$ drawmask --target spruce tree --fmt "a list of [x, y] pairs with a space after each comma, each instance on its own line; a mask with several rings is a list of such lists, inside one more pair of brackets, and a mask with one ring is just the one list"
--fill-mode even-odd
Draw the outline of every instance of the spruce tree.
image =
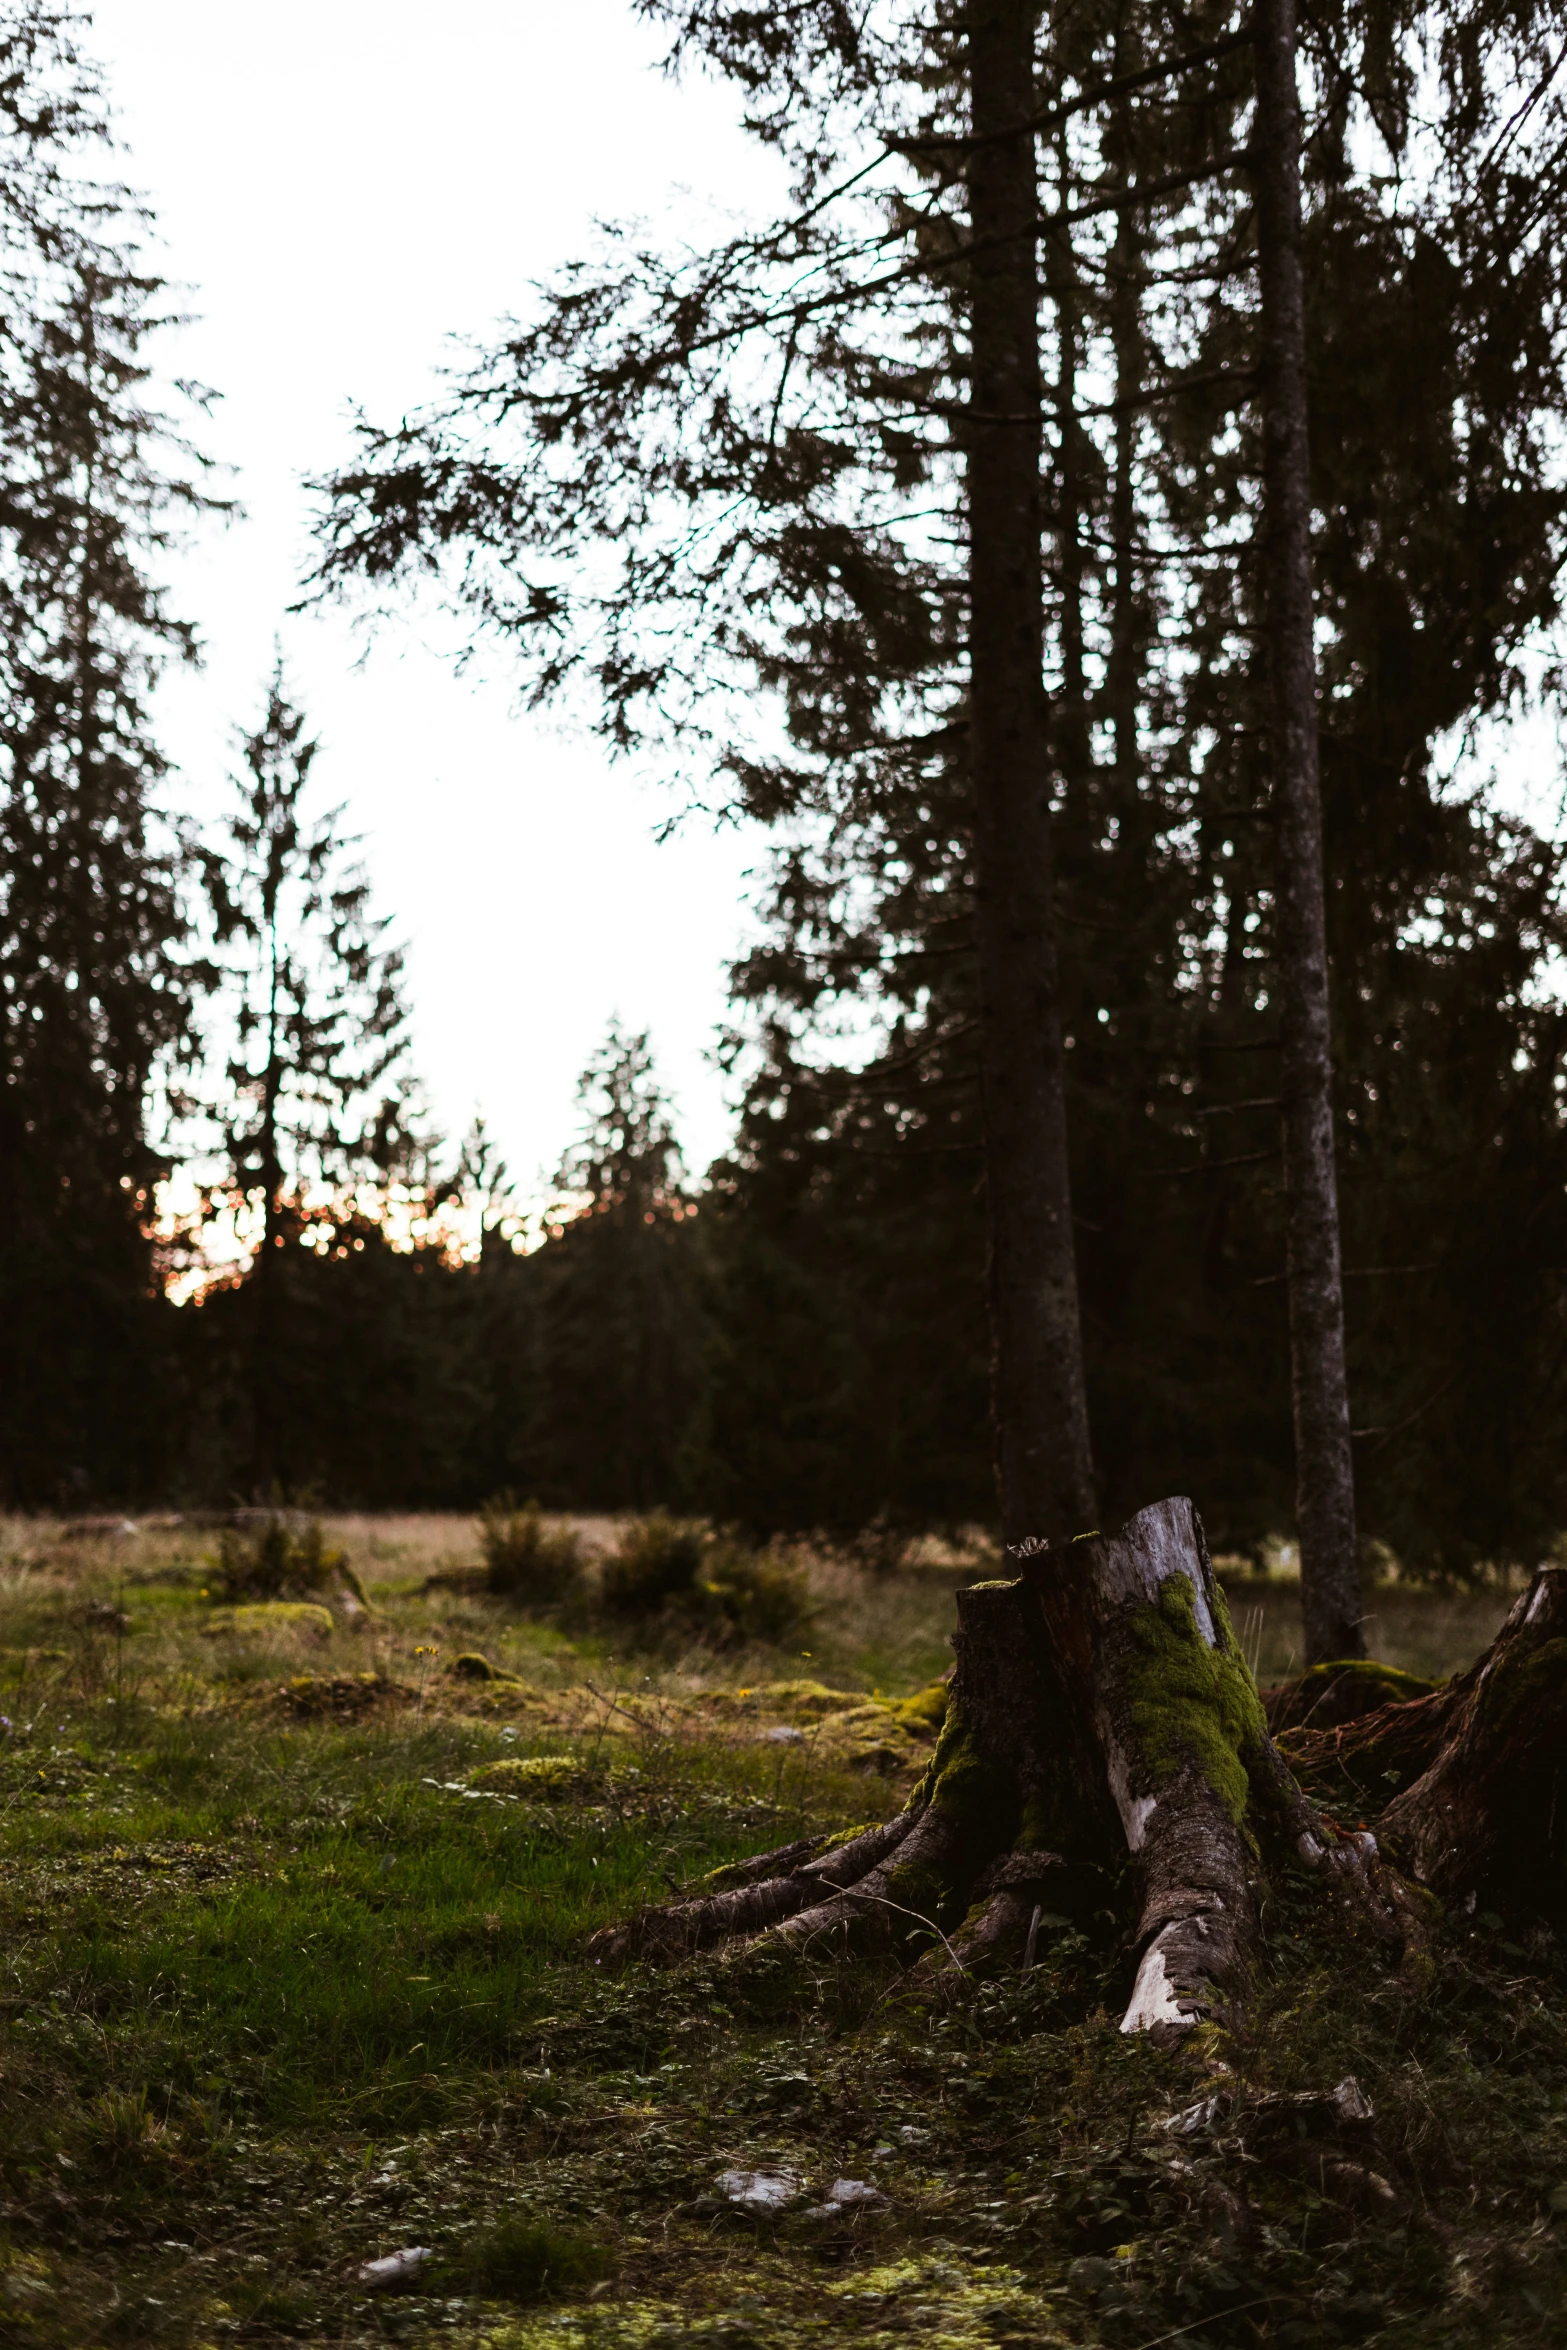
[[409, 1029], [402, 951], [385, 940], [390, 921], [371, 912], [371, 885], [341, 828], [342, 809], [315, 810], [310, 797], [311, 771], [319, 746], [287, 696], [279, 658], [261, 722], [246, 738], [221, 850], [209, 860], [209, 891], [221, 981], [214, 1000], [213, 1035], [224, 1052], [223, 1082], [204, 1103], [220, 1165], [205, 1194], [205, 1216], [227, 1212], [251, 1247], [245, 1377], [250, 1419], [248, 1482], [260, 1494], [297, 1482], [302, 1471], [289, 1401], [301, 1324], [299, 1250], [364, 1251], [369, 1227], [379, 1243], [393, 1185], [415, 1181], [426, 1153], [408, 1067]]
[[191, 632], [167, 610], [156, 569], [180, 515], [201, 508], [200, 468], [147, 400], [151, 341], [164, 323], [161, 282], [141, 258], [149, 222], [131, 197], [86, 175], [108, 146], [97, 77], [75, 48], [75, 19], [60, 9], [27, 5], [0, 16], [0, 917], [0, 1386], [9, 1398], [0, 1445], [0, 1490], [25, 1503], [149, 1489], [164, 1472], [171, 1400], [154, 1226], [163, 1160], [153, 1142], [160, 1094], [189, 1036], [195, 980], [182, 898], [183, 848], [160, 803], [165, 769], [148, 721], [148, 694], [161, 661], [190, 654]]
[[973, 0], [962, 21], [969, 100], [965, 162], [971, 247], [965, 481], [969, 557], [967, 710], [987, 1192], [990, 1212], [990, 1307], [994, 1352], [993, 1418], [1004, 1536], [1070, 1536], [1093, 1524], [1095, 1502], [1071, 1205], [1051, 818], [1052, 732], [1043, 676], [1044, 632], [1040, 497], [1041, 443], [1035, 91], [1036, 9], [1029, 0]]
[[703, 1379], [704, 1330], [700, 1294], [698, 1219], [646, 1033], [627, 1032], [616, 1021], [578, 1083], [582, 1130], [556, 1173], [557, 1202], [547, 1216], [544, 1244], [510, 1269], [522, 1303], [529, 1368], [528, 1406], [518, 1436], [523, 1475], [515, 1480], [547, 1503], [605, 1508], [670, 1506], [684, 1500]]
[[1301, 182], [1301, 138], [1294, 0], [1259, 0], [1254, 29], [1257, 96], [1253, 135], [1261, 341], [1266, 643], [1271, 695], [1270, 757], [1276, 853], [1276, 963], [1280, 997], [1283, 1160], [1300, 1556], [1307, 1659], [1312, 1663], [1364, 1656], [1344, 1335], [1342, 1264], [1334, 1138], [1328, 958], [1319, 763]]

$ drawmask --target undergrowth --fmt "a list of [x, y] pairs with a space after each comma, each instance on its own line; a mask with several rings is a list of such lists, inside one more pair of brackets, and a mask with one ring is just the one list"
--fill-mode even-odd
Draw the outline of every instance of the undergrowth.
[[[1117, 2029], [1130, 1972], [1122, 1918], [1040, 1919], [1034, 1967], [937, 2003], [893, 1964], [793, 1957], [605, 1977], [583, 1955], [591, 1929], [760, 1848], [895, 1808], [900, 1786], [828, 1768], [810, 1745], [632, 1727], [568, 1734], [460, 1709], [437, 1663], [423, 1682], [414, 1639], [366, 1682], [333, 1654], [344, 1702], [311, 1715], [274, 1681], [225, 1678], [222, 1644], [185, 1634], [165, 1679], [136, 1668], [137, 1631], [83, 1617], [77, 1592], [27, 1589], [7, 1619], [14, 1669], [0, 1730], [0, 2340], [42, 2350], [400, 2342], [527, 2350], [759, 2350], [843, 2341], [881, 2350], [921, 2337], [938, 2350], [1132, 2350], [1362, 2344], [1417, 2350], [1556, 2343], [1567, 2272], [1567, 1972], [1554, 1942], [1488, 1915], [1452, 1922], [1423, 1981], [1404, 1981], [1301, 1881], [1285, 1880], [1267, 1919], [1269, 1966], [1240, 2031], [1166, 2053]], [[777, 2220], [747, 2218], [716, 2183], [734, 2167], [790, 2170], [801, 2192]], [[405, 2293], [370, 2292], [359, 2268], [406, 2246], [430, 2250]], [[131, 1594], [129, 1621], [182, 1621], [183, 1585]], [[1371, 2113], [1336, 2135], [1320, 2118], [1348, 2077]], [[837, 2179], [871, 2184], [881, 2202], [830, 2203]]]
[[546, 1522], [536, 1501], [519, 1507], [513, 1495], [503, 1492], [483, 1510], [479, 1527], [480, 1548], [485, 1564], [489, 1592], [528, 1605], [554, 1605], [579, 1593], [584, 1575], [581, 1539], [569, 1525]]

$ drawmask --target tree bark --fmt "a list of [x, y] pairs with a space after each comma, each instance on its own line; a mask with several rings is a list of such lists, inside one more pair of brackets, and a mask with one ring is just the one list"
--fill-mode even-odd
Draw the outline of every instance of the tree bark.
[[[948, 1992], [1006, 1963], [1030, 1963], [1039, 1911], [1088, 1917], [1120, 1908], [1126, 1920], [1123, 2030], [1170, 2040], [1237, 2009], [1259, 1953], [1267, 1894], [1285, 1870], [1305, 1869], [1350, 1923], [1420, 1958], [1438, 1902], [1567, 1920], [1567, 1568], [1541, 1568], [1484, 1657], [1448, 1684], [1325, 1729], [1300, 1727], [1272, 1739], [1190, 1501], [1180, 1497], [1146, 1508], [1116, 1533], [1057, 1545], [1031, 1538], [1009, 1552], [1016, 1574], [959, 1592], [955, 1667], [942, 1735], [925, 1775], [897, 1817], [838, 1839], [807, 1839], [714, 1874], [701, 1896], [648, 1911], [593, 1937], [597, 1963], [675, 1962], [716, 1943], [741, 1967], [753, 1951], [821, 1956], [910, 1950]], [[1421, 1686], [1385, 1667], [1374, 1670], [1389, 1686]]]
[[[1062, 804], [1068, 821], [1087, 822], [1094, 775], [1088, 696], [1084, 607], [1086, 570], [1083, 528], [1090, 444], [1074, 403], [1081, 361], [1084, 305], [1070, 227], [1057, 227], [1044, 241], [1044, 288], [1054, 314], [1057, 363], [1054, 389], [1057, 421], [1056, 510], [1050, 518], [1056, 554], [1060, 683], [1054, 715], [1055, 763], [1062, 787]], [[1064, 128], [1057, 142], [1056, 204], [1066, 210], [1073, 185], [1071, 150]]]
[[1301, 221], [1301, 126], [1296, 74], [1296, 0], [1260, 0], [1255, 14], [1256, 108], [1253, 142], [1262, 333], [1266, 605], [1277, 866], [1276, 951], [1281, 1008], [1286, 1247], [1303, 1610], [1307, 1662], [1364, 1656], [1347, 1382], [1331, 1089], [1332, 1073], [1310, 541], [1310, 484]]
[[1036, 170], [1033, 132], [1023, 127], [1033, 108], [1034, 7], [1025, 0], [972, 0], [966, 23], [973, 143], [969, 153], [971, 365], [967, 457], [970, 550], [970, 710], [977, 946], [982, 1018], [981, 1059], [989, 1224], [993, 1410], [999, 1495], [1005, 1538], [1081, 1532], [1096, 1514], [1070, 1198], [1050, 817], [1050, 725], [1043, 678]]
[[1484, 1656], [1467, 1672], [1429, 1694], [1390, 1702], [1338, 1726], [1285, 1733], [1282, 1744], [1297, 1767], [1379, 1815], [1377, 1838], [1412, 1878], [1448, 1903], [1539, 1913], [1560, 1924], [1567, 1908], [1567, 1568], [1540, 1568]]
[[899, 1817], [826, 1850], [804, 1843], [719, 1875], [706, 1897], [647, 1912], [595, 1938], [599, 1963], [641, 1956], [668, 1961], [720, 1940], [821, 1953], [929, 1944], [931, 1964], [959, 1981], [1023, 1952], [1034, 1911], [1103, 1907], [1131, 1863], [1137, 1919], [1127, 1954], [1136, 1970], [1122, 2029], [1176, 2036], [1234, 2004], [1256, 1955], [1265, 1871], [1289, 1856], [1356, 1900], [1381, 1932], [1397, 1935], [1397, 1912], [1368, 1835], [1345, 1833], [1310, 1806], [1269, 1736], [1257, 1690], [1236, 1643], [1192, 1503], [1178, 1498], [1144, 1510], [1116, 1535], [1083, 1538], [1059, 1548], [1032, 1538], [1010, 1553], [1018, 1574], [958, 1594], [957, 1664], [941, 1738], [924, 1778]]

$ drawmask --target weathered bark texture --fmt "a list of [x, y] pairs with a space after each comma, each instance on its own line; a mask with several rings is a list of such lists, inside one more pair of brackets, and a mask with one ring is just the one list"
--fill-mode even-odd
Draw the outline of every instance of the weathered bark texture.
[[1347, 1889], [1383, 1931], [1398, 1929], [1369, 1835], [1346, 1834], [1311, 1808], [1270, 1739], [1259, 1696], [1234, 1638], [1192, 1503], [1178, 1498], [1143, 1511], [1116, 1535], [1016, 1545], [1016, 1578], [976, 1585], [958, 1595], [957, 1661], [943, 1734], [924, 1778], [899, 1818], [829, 1849], [795, 1844], [720, 1877], [707, 1898], [650, 1912], [596, 1938], [600, 1959], [677, 1958], [715, 1941], [766, 1935], [774, 1946], [826, 1951], [933, 1941], [932, 1959], [965, 1974], [1024, 1953], [1037, 1912], [1102, 1907], [1130, 1867], [1136, 1896], [1135, 1983], [1122, 2028], [1178, 2033], [1224, 2008], [1241, 1989], [1257, 1945], [1263, 1871], [1287, 1854]]
[[1036, 1588], [1052, 1652], [1072, 1688], [1092, 1692], [1092, 1726], [1104, 1782], [1114, 1799], [1125, 1850], [1138, 1865], [1141, 1885], [1138, 1976], [1123, 2029], [1182, 2029], [1222, 2006], [1241, 1986], [1256, 1947], [1264, 1850], [1282, 1852], [1350, 1887], [1382, 1930], [1398, 1930], [1369, 1837], [1345, 1834], [1309, 1806], [1270, 1737], [1255, 1683], [1236, 1642], [1195, 1508], [1180, 1498], [1141, 1511], [1117, 1536], [1074, 1543], [1064, 1557], [1048, 1556]]
[[1347, 1381], [1331, 1088], [1332, 1072], [1310, 536], [1310, 480], [1303, 280], [1295, 0], [1258, 0], [1254, 31], [1257, 89], [1253, 150], [1262, 328], [1266, 640], [1271, 692], [1271, 742], [1277, 866], [1275, 946], [1281, 1003], [1286, 1248], [1304, 1629], [1308, 1663], [1364, 1656]]
[[1043, 673], [1036, 167], [1032, 114], [1035, 8], [1024, 0], [973, 0], [966, 22], [973, 141], [969, 161], [971, 354], [967, 454], [970, 555], [970, 726], [982, 1084], [989, 1219], [994, 1422], [1003, 1527], [1009, 1540], [1030, 1533], [1069, 1535], [1092, 1524], [1095, 1513], [1068, 1171], [1050, 815], [1051, 733]]
[[[1400, 1736], [1399, 1715], [1421, 1714], [1421, 1729], [1434, 1733], [1430, 1759], [1382, 1813], [1378, 1833], [1402, 1866], [1446, 1902], [1476, 1898], [1505, 1909], [1527, 1908], [1559, 1917], [1567, 1904], [1567, 1812], [1563, 1783], [1567, 1760], [1567, 1568], [1539, 1569], [1485, 1656], [1437, 1697], [1383, 1709], [1389, 1738]], [[1411, 1762], [1416, 1752], [1406, 1729], [1405, 1742]]]
[[[1445, 1902], [1542, 1916], [1560, 1925], [1567, 1916], [1567, 1659], [1567, 1568], [1540, 1568], [1487, 1651], [1468, 1671], [1435, 1688], [1384, 1667], [1360, 1667], [1362, 1675], [1395, 1686], [1389, 1701], [1324, 1726], [1312, 1713], [1278, 1737], [1284, 1758], [1329, 1802], [1348, 1804], [1375, 1818], [1378, 1843], [1394, 1864]], [[1299, 1701], [1300, 1683], [1276, 1694], [1283, 1714]]]

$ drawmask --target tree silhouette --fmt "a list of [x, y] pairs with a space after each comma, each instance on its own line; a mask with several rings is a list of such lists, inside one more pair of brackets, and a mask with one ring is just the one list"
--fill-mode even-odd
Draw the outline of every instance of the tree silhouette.
[[249, 1386], [253, 1483], [263, 1493], [289, 1476], [281, 1400], [289, 1339], [290, 1255], [303, 1240], [326, 1246], [355, 1219], [361, 1185], [384, 1193], [398, 1177], [413, 1177], [425, 1153], [407, 1061], [409, 1029], [402, 951], [385, 943], [389, 922], [372, 914], [370, 882], [341, 829], [341, 808], [314, 813], [308, 803], [311, 771], [319, 746], [286, 696], [280, 658], [260, 725], [246, 738], [220, 852], [209, 860], [209, 892], [224, 979], [216, 1002], [230, 1034], [222, 1091], [208, 1103], [222, 1165], [205, 1198], [206, 1213], [225, 1208], [253, 1230]]
[[188, 946], [182, 842], [158, 806], [165, 771], [148, 716], [148, 694], [162, 662], [192, 653], [192, 631], [169, 611], [157, 570], [181, 520], [205, 506], [200, 461], [148, 399], [152, 340], [166, 323], [162, 282], [142, 259], [148, 217], [129, 192], [84, 177], [82, 160], [107, 141], [101, 93], [65, 10], [25, 5], [0, 24], [0, 1386], [8, 1400], [0, 1435], [0, 1490], [29, 1503], [155, 1484], [166, 1465], [165, 1344], [154, 1237], [156, 1184], [168, 1165], [153, 1143], [161, 1090], [188, 1041], [198, 972]]

